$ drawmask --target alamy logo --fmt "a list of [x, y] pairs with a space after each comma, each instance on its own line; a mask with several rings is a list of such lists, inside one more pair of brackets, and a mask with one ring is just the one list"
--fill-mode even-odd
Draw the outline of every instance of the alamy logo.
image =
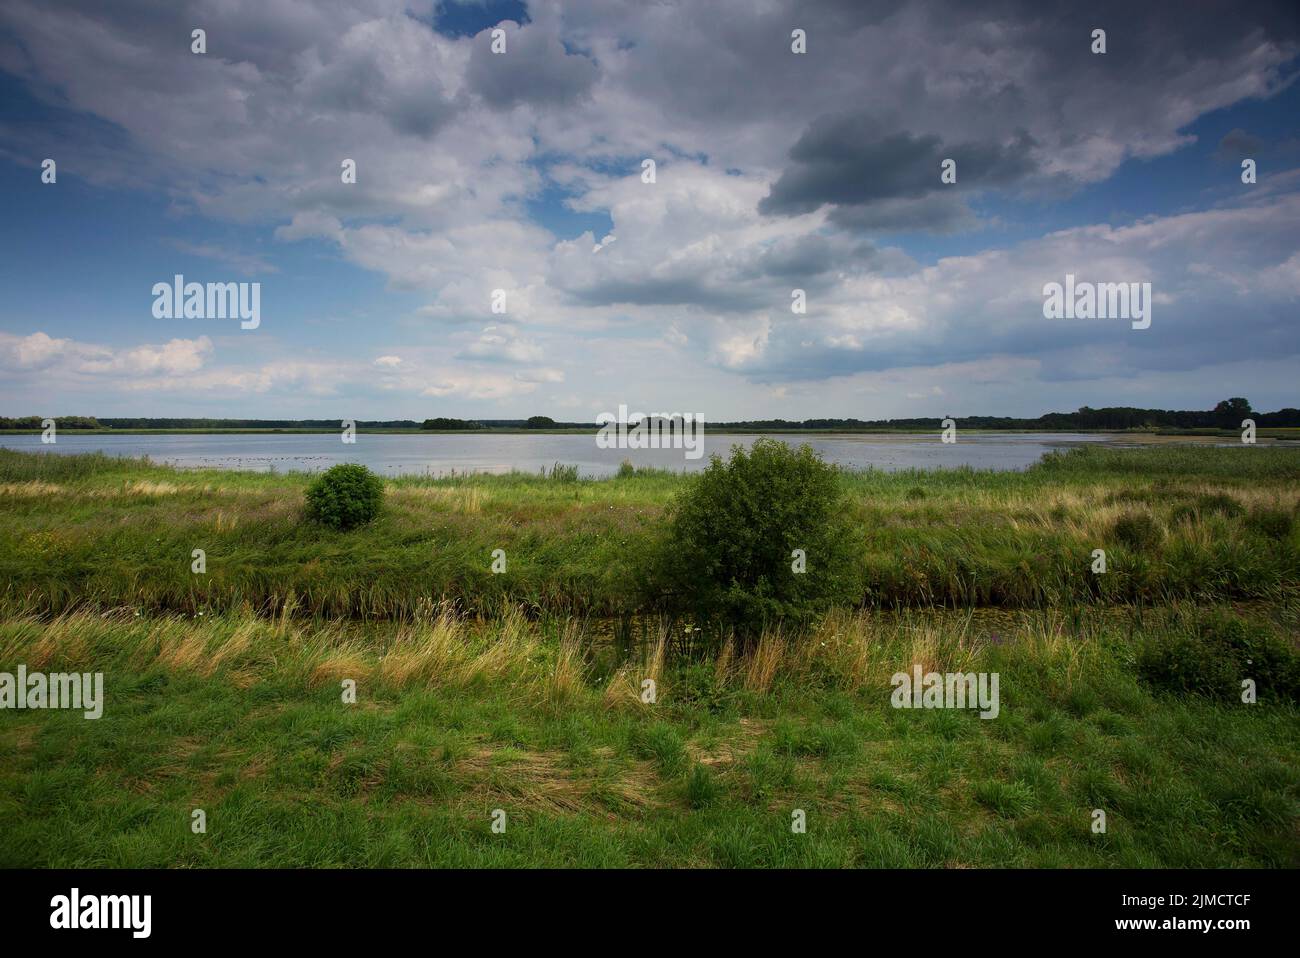
[[891, 677], [891, 684], [895, 689], [891, 696], [891, 705], [895, 708], [935, 709], [940, 708], [979, 708], [981, 719], [995, 719], [999, 713], [999, 673], [944, 673], [930, 672], [923, 675], [921, 664], [915, 664], [913, 674], [898, 672]]
[[1076, 282], [1074, 274], [1067, 274], [1065, 285], [1053, 281], [1043, 286], [1043, 316], [1049, 319], [1131, 319], [1132, 329], [1146, 329], [1151, 325], [1152, 293], [1151, 283], [1106, 283]]
[[19, 665], [17, 673], [0, 672], [0, 709], [66, 709], [83, 710], [85, 719], [100, 719], [103, 709], [103, 673], [28, 673], [25, 665]]
[[598, 449], [685, 449], [685, 459], [699, 459], [703, 453], [704, 418], [702, 414], [660, 413], [629, 413], [626, 405], [620, 404], [617, 415], [601, 412], [596, 421], [600, 427], [596, 439]]
[[151, 895], [81, 895], [78, 888], [74, 887], [69, 895], [54, 896], [50, 902], [52, 910], [50, 925], [52, 929], [131, 929], [134, 938], [141, 939], [151, 937]]
[[152, 286], [152, 294], [155, 298], [152, 309], [153, 317], [161, 319], [241, 319], [241, 329], [256, 329], [260, 324], [260, 282], [210, 283], [185, 282], [183, 275], [176, 274], [171, 284], [160, 282]]

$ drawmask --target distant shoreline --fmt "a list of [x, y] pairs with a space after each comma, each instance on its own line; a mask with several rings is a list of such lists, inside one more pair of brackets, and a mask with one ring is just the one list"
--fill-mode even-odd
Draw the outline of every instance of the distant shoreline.
[[[1239, 439], [1240, 430], [1186, 429], [1148, 429], [1022, 428], [958, 427], [963, 435], [1041, 435], [1070, 434], [1115, 436], [1138, 442], [1157, 442], [1168, 439], [1207, 440]], [[340, 429], [278, 427], [277, 428], [91, 429], [59, 428], [59, 434], [94, 436], [124, 435], [336, 435]], [[866, 438], [902, 438], [934, 435], [938, 430], [931, 428], [865, 429], [784, 429], [730, 427], [709, 430], [714, 436], [737, 435], [804, 436], [824, 438], [843, 437]], [[440, 430], [397, 428], [358, 427], [356, 433], [370, 435], [426, 435], [449, 436], [486, 435], [596, 435], [597, 427], [540, 429], [505, 427], [457, 430]], [[1286, 441], [1300, 441], [1300, 427], [1265, 427], [1258, 430], [1258, 437]], [[41, 435], [41, 429], [0, 429], [0, 436]]]

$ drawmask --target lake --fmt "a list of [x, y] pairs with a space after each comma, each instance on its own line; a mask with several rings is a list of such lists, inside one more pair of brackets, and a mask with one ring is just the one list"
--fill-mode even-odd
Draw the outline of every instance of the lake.
[[[726, 454], [732, 444], [751, 445], [756, 435], [704, 434], [704, 456], [688, 461], [681, 450], [598, 449], [594, 431], [590, 434], [391, 434], [357, 433], [354, 444], [344, 444], [338, 434], [249, 434], [59, 435], [55, 444], [41, 444], [39, 434], [0, 436], [0, 447], [67, 454], [97, 451], [116, 456], [149, 457], [157, 462], [187, 467], [229, 468], [256, 471], [320, 471], [340, 462], [359, 462], [384, 475], [443, 475], [468, 472], [504, 473], [513, 469], [533, 473], [558, 463], [578, 466], [581, 475], [595, 477], [613, 474], [625, 458], [637, 465], [692, 471], [704, 468], [711, 453]], [[848, 467], [886, 470], [952, 468], [965, 465], [983, 469], [1020, 470], [1039, 460], [1047, 450], [1085, 443], [1113, 441], [1110, 435], [1056, 433], [958, 434], [957, 443], [943, 444], [937, 433], [914, 435], [773, 435], [794, 445], [806, 442], [828, 461]]]

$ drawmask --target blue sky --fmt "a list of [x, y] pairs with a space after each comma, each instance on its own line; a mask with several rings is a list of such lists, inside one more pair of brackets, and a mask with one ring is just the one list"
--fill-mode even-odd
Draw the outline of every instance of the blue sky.
[[[1047, 5], [778, 4], [756, 16], [745, 3], [683, 4], [673, 9], [634, 3], [502, 4], [346, 0], [308, 13], [295, 2], [176, 4], [163, 16], [142, 8], [16, 0], [0, 12], [0, 405], [3, 414], [407, 418], [434, 416], [590, 418], [617, 407], [700, 412], [710, 419], [1025, 414], [1111, 404], [1206, 409], [1225, 396], [1246, 395], [1259, 410], [1299, 405], [1295, 321], [1300, 285], [1300, 41], [1288, 7], [1205, 7], [1170, 21], [1169, 9], [1104, 5], [1086, 16]], [[1106, 318], [1068, 323], [1043, 318], [1042, 286], [1070, 273], [1095, 282], [1151, 282], [1155, 300], [1149, 330]], [[262, 322], [252, 331], [223, 319], [156, 319], [151, 288], [179, 273], [194, 282], [260, 282]], [[938, 159], [956, 158], [957, 184], [940, 182]], [[192, 27], [207, 29], [207, 53], [190, 52]], [[1258, 161], [1258, 183], [1241, 183], [1240, 160]], [[806, 290], [808, 313], [790, 313], [791, 289]], [[1107, 27], [1107, 53], [1089, 51], [1095, 26]], [[788, 49], [793, 28], [807, 30], [808, 53]], [[342, 159], [357, 160], [357, 183], [340, 182]], [[57, 183], [41, 182], [43, 158], [57, 160]], [[491, 312], [493, 290], [506, 292], [506, 313]], [[493, 54], [491, 29], [501, 27], [507, 50]], [[640, 177], [645, 157], [657, 162], [655, 182]]]

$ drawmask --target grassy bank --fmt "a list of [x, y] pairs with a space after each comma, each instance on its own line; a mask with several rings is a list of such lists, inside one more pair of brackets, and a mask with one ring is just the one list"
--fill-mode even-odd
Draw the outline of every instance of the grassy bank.
[[[1165, 445], [1139, 449], [1079, 448], [1020, 473], [969, 471], [842, 474], [863, 593], [798, 634], [769, 630], [744, 646], [672, 614], [654, 574], [671, 501], [690, 480], [659, 471], [580, 481], [571, 473], [386, 480], [382, 516], [351, 532], [332, 532], [303, 518], [307, 476], [174, 469], [123, 459], [0, 452], [0, 671], [103, 672], [103, 717], [62, 710], [0, 710], [0, 866], [779, 866], [1292, 867], [1300, 865], [1300, 668], [1293, 651], [1300, 620], [1300, 450]], [[967, 708], [893, 708], [891, 676], [915, 669], [1000, 676], [996, 719]], [[491, 573], [492, 550], [506, 550], [507, 573]], [[206, 573], [191, 572], [192, 550], [205, 550]], [[1107, 572], [1091, 572], [1096, 548], [1107, 551]], [[1257, 687], [1258, 702], [1242, 701], [1243, 679]], [[191, 830], [195, 809], [205, 812], [207, 831]]]
[[[1180, 605], [1156, 612], [1093, 608], [1078, 614], [1006, 613], [993, 623], [959, 614], [835, 614], [802, 643], [769, 633], [752, 656], [665, 661], [663, 636], [629, 653], [570, 619], [463, 621], [432, 607], [407, 623], [338, 623], [328, 626], [236, 616], [152, 618], [129, 612], [10, 618], [0, 626], [0, 668], [103, 671], [104, 717], [91, 722], [69, 711], [0, 712], [0, 866], [990, 866], [1219, 867], [1300, 865], [1296, 826], [1300, 785], [1300, 725], [1295, 707], [1262, 696], [1254, 706], [1152, 688], [1137, 664], [1144, 644], [1187, 638], [1204, 611]], [[966, 710], [891, 709], [889, 675], [917, 663], [926, 669], [1000, 672], [1000, 712], [993, 721]], [[1294, 634], [1296, 607], [1272, 605], [1262, 627]], [[638, 696], [647, 676], [659, 683], [653, 705]], [[344, 679], [357, 682], [356, 705], [340, 700]], [[206, 833], [190, 830], [195, 808], [206, 812]], [[794, 810], [804, 811], [807, 833], [791, 832]], [[1091, 830], [1098, 808], [1108, 816], [1105, 834]], [[506, 813], [504, 833], [490, 828], [497, 808]]]
[[[349, 533], [329, 532], [302, 519], [306, 476], [175, 469], [100, 456], [58, 456], [0, 451], [0, 575], [8, 608], [38, 612], [125, 606], [149, 612], [236, 612], [363, 618], [410, 617], [426, 601], [449, 599], [463, 612], [490, 613], [517, 606], [557, 614], [616, 616], [657, 610], [664, 598], [647, 573], [661, 544], [665, 509], [687, 480], [673, 473], [645, 472], [600, 481], [525, 475], [387, 479], [386, 508], [378, 521]], [[1300, 579], [1300, 546], [1296, 518], [1300, 495], [1300, 449], [1159, 446], [1139, 449], [1084, 448], [1057, 455], [1022, 473], [962, 469], [932, 472], [857, 472], [844, 475], [866, 608], [999, 606], [1024, 608], [1090, 603], [1157, 603], [1175, 599], [1276, 601], [1294, 594]], [[206, 574], [191, 573], [193, 549], [206, 552]], [[1107, 573], [1092, 573], [1093, 550], [1107, 552]], [[507, 573], [490, 572], [495, 549], [507, 553]]]

